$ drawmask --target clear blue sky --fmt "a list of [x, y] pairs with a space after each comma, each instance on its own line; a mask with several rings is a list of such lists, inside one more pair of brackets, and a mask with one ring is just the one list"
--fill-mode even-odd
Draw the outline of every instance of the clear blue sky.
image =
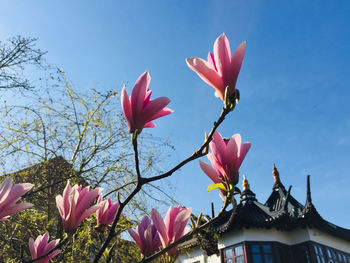
[[[172, 101], [169, 107], [175, 110], [173, 114], [156, 121], [157, 127], [148, 131], [157, 136], [166, 137], [170, 135], [177, 151], [172, 159], [163, 164], [166, 169], [186, 157], [203, 141], [205, 131], [209, 131], [222, 106], [221, 101], [214, 97], [213, 89], [200, 80], [185, 64], [185, 58], [194, 56], [205, 57], [212, 48], [215, 38], [225, 31], [234, 50], [243, 40], [247, 41], [246, 55], [237, 85], [241, 92], [241, 100], [237, 108], [219, 129], [223, 136], [228, 137], [235, 133], [241, 133], [243, 140], [252, 142], [252, 146], [239, 172], [247, 174], [251, 187], [261, 202], [265, 201], [272, 188], [272, 162], [276, 163], [285, 186], [293, 185], [292, 193], [301, 203], [305, 202], [306, 174], [311, 175], [313, 201], [321, 215], [326, 219], [341, 226], [350, 228], [349, 192], [350, 180], [350, 88], [350, 1], [245, 1], [241, 0], [199, 1], [55, 1], [24, 1], [5, 0], [1, 2], [0, 17], [0, 40], [19, 34], [39, 38], [39, 46], [49, 51], [47, 60], [63, 68], [74, 84], [82, 89], [97, 87], [106, 90], [115, 88], [119, 90], [123, 82], [128, 83], [128, 92], [137, 77], [147, 69], [152, 77], [151, 87], [154, 97], [168, 96]], [[206, 189], [210, 181], [200, 169], [197, 161], [173, 175], [172, 181], [177, 189], [175, 196], [184, 206], [193, 207], [195, 213], [210, 211], [210, 202], [214, 200], [217, 211], [221, 202], [216, 192], [207, 193]]]

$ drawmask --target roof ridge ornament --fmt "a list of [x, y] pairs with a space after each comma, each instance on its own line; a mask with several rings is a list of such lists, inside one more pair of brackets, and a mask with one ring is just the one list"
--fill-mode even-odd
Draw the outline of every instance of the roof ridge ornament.
[[274, 178], [274, 182], [275, 184], [277, 183], [281, 183], [279, 173], [275, 165], [275, 163], [273, 163], [273, 169], [272, 174]]
[[250, 186], [247, 179], [246, 180], [246, 175], [244, 173], [243, 177], [243, 180], [242, 185], [243, 191], [248, 190], [250, 190]]

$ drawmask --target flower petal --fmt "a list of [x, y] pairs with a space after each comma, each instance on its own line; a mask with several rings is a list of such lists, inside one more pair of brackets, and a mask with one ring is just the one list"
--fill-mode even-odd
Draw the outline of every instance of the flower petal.
[[241, 67], [244, 58], [246, 42], [244, 40], [238, 47], [234, 53], [232, 57], [230, 67], [229, 84], [230, 88], [234, 90]]
[[132, 131], [133, 123], [133, 118], [132, 111], [131, 107], [130, 100], [126, 91], [125, 86], [124, 86], [121, 93], [121, 100], [122, 110], [126, 121], [129, 129], [129, 132], [134, 132]]
[[154, 115], [158, 114], [160, 111], [170, 103], [170, 99], [166, 97], [160, 97], [156, 99], [149, 102], [149, 103], [143, 110], [142, 116], [140, 116], [140, 120], [143, 120], [144, 123], [156, 119], [155, 117], [154, 119]]
[[[21, 203], [14, 205], [10, 207], [6, 208], [0, 212], [0, 218], [5, 217], [6, 217], [13, 214], [24, 210], [29, 208], [33, 207], [33, 204], [29, 203]], [[4, 214], [6, 215], [3, 215]]]
[[224, 97], [225, 87], [223, 82], [219, 74], [211, 66], [208, 62], [200, 58], [199, 58], [193, 57], [195, 58], [187, 58], [186, 60], [187, 64], [192, 70], [198, 74], [200, 78], [215, 89], [218, 94], [220, 94], [220, 97], [223, 101]]
[[245, 143], [241, 145], [240, 154], [238, 158], [238, 167], [240, 167], [242, 162], [245, 157], [251, 146], [251, 143], [247, 142], [245, 142]]
[[154, 115], [153, 116], [150, 120], [151, 121], [164, 116], [171, 114], [173, 111], [174, 113], [174, 110], [164, 107], [164, 108]]
[[180, 238], [181, 236], [182, 238], [183, 233], [189, 218], [191, 216], [192, 210], [191, 208], [183, 208], [177, 215], [175, 219], [174, 227], [174, 238], [173, 242], [174, 242]]
[[29, 245], [28, 243], [32, 259], [36, 258], [37, 256], [36, 250], [34, 246], [34, 239], [32, 238], [29, 239]]
[[151, 215], [154, 225], [158, 231], [160, 236], [161, 242], [164, 249], [168, 244], [169, 240], [167, 234], [167, 230], [164, 223], [163, 219], [159, 213], [156, 209], [152, 209], [151, 214]]
[[223, 34], [217, 38], [214, 44], [214, 57], [217, 69], [219, 75], [223, 77], [224, 81], [224, 83], [227, 83], [227, 77], [229, 76], [230, 72], [231, 57], [231, 53], [230, 49], [229, 42], [225, 34]]
[[130, 228], [126, 229], [128, 230], [128, 232], [130, 235], [135, 241], [139, 247], [140, 249], [142, 245], [141, 244], [140, 238], [138, 234]]
[[212, 141], [210, 142], [210, 146], [212, 153], [213, 157], [217, 160], [220, 165], [224, 164], [224, 163], [226, 159], [225, 153], [226, 151], [226, 145], [220, 133], [219, 132], [215, 132], [213, 135]]
[[136, 80], [136, 82], [132, 92], [131, 99], [131, 104], [133, 116], [138, 116], [143, 113], [142, 112], [143, 107], [147, 89], [151, 80], [151, 78], [147, 70]]
[[220, 178], [219, 179], [219, 174], [213, 167], [206, 163], [201, 161], [199, 161], [199, 164], [204, 173], [215, 183], [220, 183], [222, 182]]
[[1, 205], [7, 198], [12, 188], [13, 184], [13, 182], [12, 177], [6, 177], [2, 182], [0, 185], [0, 209], [2, 205]]
[[214, 56], [210, 51], [208, 54], [208, 59], [207, 57], [208, 62], [215, 71], [217, 71], [216, 63], [215, 62]]
[[147, 122], [144, 126], [144, 128], [153, 128], [157, 126], [152, 122]]

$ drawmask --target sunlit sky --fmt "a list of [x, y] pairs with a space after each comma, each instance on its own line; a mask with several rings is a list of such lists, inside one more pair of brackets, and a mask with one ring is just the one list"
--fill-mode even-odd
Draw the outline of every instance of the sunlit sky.
[[[47, 51], [46, 60], [63, 68], [76, 87], [82, 90], [94, 87], [101, 90], [120, 89], [125, 81], [129, 93], [138, 76], [146, 70], [150, 72], [153, 97], [166, 96], [171, 99], [170, 107], [176, 111], [172, 114], [156, 121], [157, 128], [147, 130], [156, 136], [169, 137], [177, 149], [172, 158], [160, 165], [166, 169], [190, 155], [203, 141], [205, 131], [209, 131], [221, 110], [222, 102], [214, 96], [214, 91], [186, 66], [185, 58], [196, 56], [205, 58], [212, 49], [215, 39], [224, 32], [230, 41], [232, 51], [243, 41], [247, 41], [246, 55], [237, 85], [241, 93], [241, 100], [234, 112], [230, 114], [218, 131], [224, 136], [229, 137], [236, 133], [241, 133], [243, 141], [251, 141], [252, 147], [241, 167], [240, 174], [246, 174], [252, 189], [260, 202], [265, 202], [273, 187], [272, 166], [275, 162], [285, 186], [293, 185], [292, 195], [303, 204], [306, 200], [306, 175], [310, 174], [313, 201], [320, 214], [331, 222], [350, 229], [349, 189], [350, 153], [350, 1], [245, 1], [241, 0], [183, 1], [30, 1], [2, 0], [0, 11], [0, 41], [19, 34], [38, 38], [38, 46]], [[217, 212], [221, 204], [218, 192], [207, 193], [207, 187], [211, 182], [201, 170], [195, 161], [173, 175], [171, 180], [177, 192], [171, 193], [182, 205], [193, 208], [194, 213], [210, 213], [210, 203], [214, 201]]]

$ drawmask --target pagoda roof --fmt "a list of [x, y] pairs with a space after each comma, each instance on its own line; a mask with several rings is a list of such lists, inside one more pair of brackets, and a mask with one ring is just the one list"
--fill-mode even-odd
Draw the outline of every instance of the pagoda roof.
[[[270, 229], [272, 228], [283, 231], [290, 231], [300, 227], [304, 228], [307, 227], [316, 229], [347, 241], [350, 241], [350, 230], [335, 225], [323, 219], [316, 209], [311, 199], [310, 180], [309, 175], [307, 178], [307, 196], [305, 206], [298, 202], [291, 194], [291, 185], [288, 190], [288, 192], [280, 180], [278, 174], [277, 181], [275, 176], [275, 181], [272, 192], [264, 204], [260, 203], [255, 197], [255, 194], [248, 188], [241, 193], [241, 199], [236, 209], [223, 212], [219, 218], [211, 224], [211, 229], [217, 233], [225, 233], [232, 230], [252, 227]], [[276, 171], [278, 170], [274, 167]]]

